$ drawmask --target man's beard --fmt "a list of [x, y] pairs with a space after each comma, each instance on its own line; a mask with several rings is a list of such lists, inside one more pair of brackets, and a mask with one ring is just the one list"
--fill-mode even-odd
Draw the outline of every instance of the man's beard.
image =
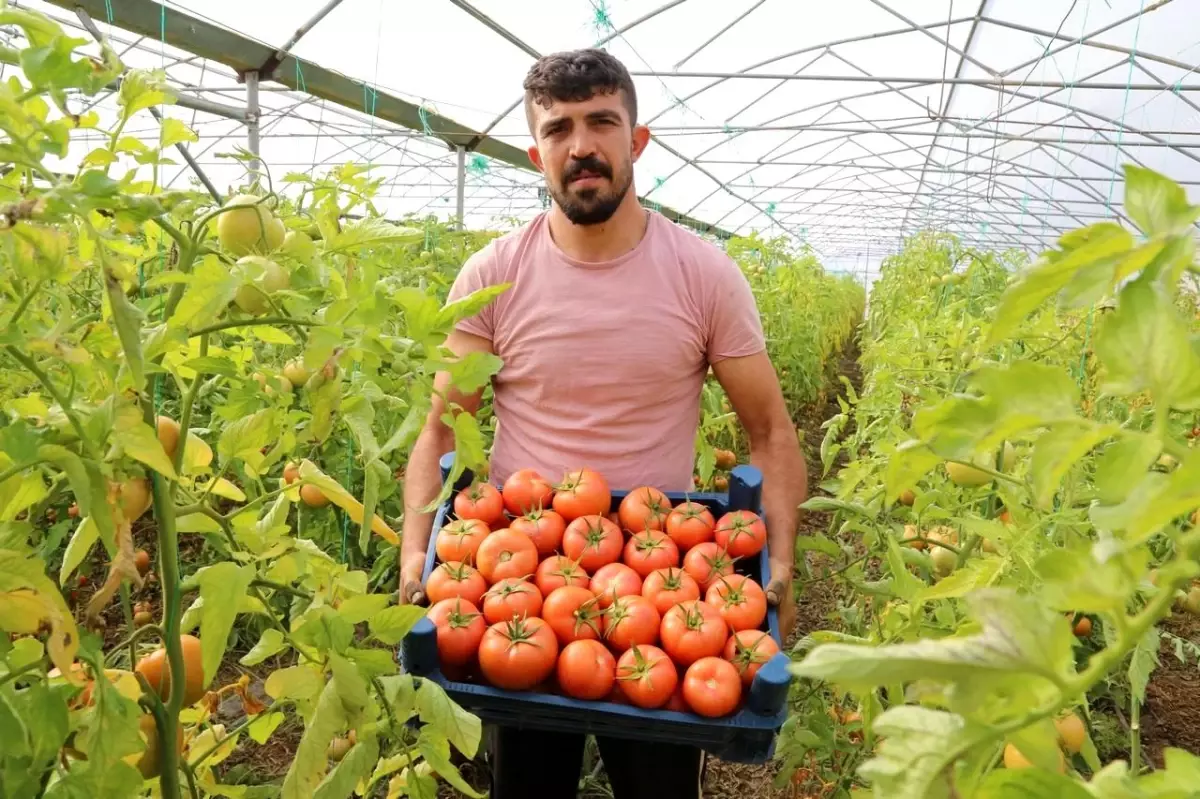
[[[609, 166], [595, 159], [588, 158], [572, 162], [564, 173], [561, 187], [550, 187], [551, 196], [567, 218], [574, 224], [584, 226], [597, 225], [608, 221], [619, 208], [632, 184], [632, 169], [624, 173], [623, 180], [615, 179]], [[601, 188], [587, 188], [575, 193], [570, 192], [570, 183], [580, 173], [585, 171], [605, 177], [613, 184], [611, 190], [605, 194]]]

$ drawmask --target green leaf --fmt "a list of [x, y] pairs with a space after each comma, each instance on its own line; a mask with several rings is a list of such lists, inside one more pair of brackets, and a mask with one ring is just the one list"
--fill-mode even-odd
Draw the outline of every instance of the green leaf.
[[1146, 700], [1146, 689], [1152, 673], [1159, 664], [1158, 654], [1160, 646], [1160, 632], [1157, 627], [1151, 627], [1139, 640], [1130, 661], [1128, 672], [1131, 690], [1139, 703], [1144, 704]]
[[277, 670], [271, 673], [264, 682], [264, 690], [268, 695], [277, 700], [290, 699], [296, 702], [303, 712], [310, 707], [321, 692], [325, 679], [319, 668], [305, 665], [289, 667]]
[[374, 431], [375, 413], [373, 405], [362, 396], [350, 396], [342, 405], [343, 418], [355, 437], [363, 462], [368, 463], [378, 457], [380, 448], [375, 438]]
[[454, 302], [449, 303], [437, 312], [438, 324], [439, 329], [448, 330], [462, 320], [475, 316], [485, 307], [511, 287], [511, 283], [503, 283], [485, 287], [469, 294]]
[[197, 329], [215, 322], [230, 304], [240, 287], [240, 280], [229, 272], [216, 257], [208, 257], [201, 260], [194, 269], [188, 287], [168, 322], [169, 327], [177, 329]]
[[1008, 740], [1021, 754], [1038, 768], [1050, 771], [1057, 770], [1062, 756], [1057, 743], [1055, 726], [1050, 719], [1044, 718], [1009, 734]]
[[888, 537], [887, 542], [888, 549], [887, 556], [888, 567], [892, 578], [892, 589], [896, 596], [907, 601], [912, 601], [923, 588], [924, 584], [909, 572], [906, 567], [904, 557], [899, 544], [894, 538]]
[[1062, 240], [1063, 250], [1050, 252], [1023, 274], [1005, 291], [987, 340], [989, 346], [1007, 338], [1025, 318], [1041, 308], [1070, 282], [1080, 268], [1104, 259], [1111, 259], [1115, 265], [1134, 244], [1132, 235], [1118, 224], [1111, 222], [1102, 222], [1077, 231]]
[[140, 409], [133, 405], [125, 404], [117, 409], [112, 433], [114, 442], [125, 455], [139, 461], [172, 480], [176, 480], [177, 476], [172, 463], [165, 452], [154, 428], [145, 422]]
[[1123, 537], [1130, 543], [1140, 543], [1180, 516], [1189, 513], [1200, 506], [1200, 454], [1190, 451], [1176, 469], [1167, 476], [1158, 472], [1147, 472], [1121, 504], [1113, 506], [1092, 506], [1089, 511], [1090, 520], [1100, 529], [1124, 533]]
[[823, 512], [843, 511], [866, 518], [874, 519], [877, 513], [859, 504], [830, 497], [814, 496], [801, 505], [800, 509]]
[[425, 233], [421, 230], [396, 226], [379, 217], [365, 217], [346, 224], [341, 231], [326, 240], [324, 250], [326, 256], [341, 253], [351, 253], [365, 249], [394, 244], [410, 244], [424, 241]]
[[306, 385], [311, 410], [311, 420], [309, 426], [310, 439], [318, 443], [324, 442], [332, 432], [334, 425], [334, 416], [339, 409], [342, 401], [342, 374], [340, 369], [333, 379], [326, 378], [319, 370]]
[[461, 793], [473, 799], [483, 799], [483, 795], [474, 790], [460, 775], [457, 768], [451, 763], [449, 744], [446, 737], [434, 731], [429, 727], [424, 727], [418, 737], [417, 749], [420, 753], [438, 775]]
[[1138, 779], [1138, 786], [1154, 797], [1194, 797], [1197, 785], [1200, 785], [1200, 757], [1184, 750], [1173, 747], [1167, 747], [1163, 749], [1164, 769], [1142, 777]]
[[205, 356], [190, 359], [180, 364], [184, 368], [192, 370], [198, 374], [208, 374], [221, 375], [227, 377], [236, 377], [239, 373], [236, 365], [230, 358], [215, 356]]
[[817, 535], [801, 535], [796, 537], [795, 546], [797, 552], [812, 551], [816, 551], [834, 557], [839, 557], [842, 553], [842, 549], [837, 543], [823, 536]]
[[227, 464], [236, 459], [244, 460], [252, 466], [262, 463], [263, 457], [261, 449], [277, 437], [276, 417], [273, 408], [264, 408], [249, 416], [238, 419], [227, 426], [222, 432], [218, 442], [217, 451], [222, 464]]
[[1104, 561], [1097, 560], [1090, 552], [1065, 549], [1052, 549], [1045, 552], [1036, 562], [1035, 571], [1044, 582], [1041, 592], [1046, 602], [1055, 609], [1094, 613], [1123, 611], [1129, 594], [1133, 587], [1130, 583], [1127, 566], [1115, 558]]
[[1188, 324], [1181, 316], [1166, 288], [1143, 277], [1127, 286], [1121, 293], [1117, 311], [1107, 318], [1096, 335], [1095, 349], [1106, 368], [1103, 392], [1127, 397], [1145, 390], [1151, 393], [1157, 406], [1189, 410], [1200, 408], [1200, 356], [1191, 344]]
[[1119, 439], [1104, 449], [1096, 461], [1095, 482], [1097, 497], [1102, 504], [1115, 505], [1125, 500], [1132, 488], [1137, 485], [1160, 454], [1161, 444], [1155, 436], [1126, 430]]
[[358, 717], [366, 703], [366, 691], [354, 668], [334, 654], [330, 660], [333, 670], [333, 676], [322, 690], [312, 717], [308, 722], [291, 765], [283, 781], [282, 799], [311, 799], [317, 787], [322, 781], [327, 766], [326, 751], [331, 740]]
[[454, 432], [456, 463], [461, 463], [466, 468], [478, 471], [487, 465], [486, 441], [475, 417], [471, 414], [463, 412], [456, 415], [451, 419], [447, 413], [442, 416], [443, 420]]
[[425, 615], [425, 610], [419, 606], [409, 605], [398, 605], [383, 609], [370, 617], [369, 622], [371, 633], [375, 638], [388, 645], [397, 645], [408, 633], [416, 622]]
[[464, 756], [469, 759], [475, 756], [482, 734], [482, 728], [479, 718], [469, 713], [452, 700], [438, 684], [425, 678], [420, 684], [416, 692], [415, 705], [420, 720], [436, 732], [442, 735]]
[[1200, 215], [1200, 208], [1188, 205], [1186, 191], [1178, 184], [1158, 172], [1128, 163], [1124, 167], [1125, 178], [1124, 189], [1124, 207], [1129, 216], [1147, 236], [1177, 232], [1191, 225]]
[[877, 796], [892, 799], [945, 799], [950, 796], [949, 767], [967, 751], [988, 741], [993, 735], [991, 729], [954, 714], [928, 708], [908, 705], [890, 707], [874, 723], [873, 730], [880, 738], [876, 755], [860, 767], [860, 773], [873, 783]]
[[981, 684], [991, 678], [1012, 677], [1028, 682], [1066, 680], [1073, 671], [1072, 637], [1065, 618], [1047, 608], [1035, 598], [1017, 595], [1006, 589], [990, 588], [967, 597], [968, 607], [982, 629], [980, 633], [961, 637], [923, 640], [872, 647], [841, 644], [825, 644], [817, 647], [803, 660], [788, 667], [797, 676], [828, 680], [853, 691], [863, 692], [887, 683], [923, 680], [954, 683], [961, 687], [972, 682]]
[[1075, 408], [1078, 402], [1078, 386], [1063, 370], [1055, 366], [1027, 361], [1017, 361], [1003, 366], [986, 366], [979, 369], [971, 380], [972, 395], [954, 395], [935, 406], [924, 408], [914, 414], [913, 425], [915, 431], [934, 451], [946, 458], [971, 462], [979, 451], [992, 451], [1019, 433], [1057, 421], [1075, 418]]
[[313, 795], [313, 799], [345, 799], [352, 796], [359, 782], [369, 778], [380, 754], [377, 737], [371, 735], [355, 743], [323, 780]]
[[177, 118], [167, 117], [162, 120], [159, 147], [164, 149], [180, 143], [197, 142], [200, 137]]
[[222, 533], [222, 527], [210, 517], [200, 513], [191, 513], [176, 518], [176, 529], [178, 533], [193, 533], [197, 534], [212, 533]]
[[200, 596], [204, 602], [200, 625], [203, 657], [203, 672], [209, 680], [216, 675], [226, 648], [227, 640], [237, 614], [254, 574], [252, 566], [240, 566], [230, 560], [201, 568], [197, 573]]
[[319, 606], [311, 609], [304, 614], [300, 623], [293, 632], [293, 638], [298, 644], [312, 646], [320, 650], [343, 653], [350, 644], [354, 637], [353, 625], [337, 614], [335, 610], [328, 606]]
[[130, 302], [119, 280], [109, 269], [105, 269], [104, 274], [105, 286], [113, 321], [123, 348], [126, 365], [129, 370], [136, 390], [141, 391], [145, 386], [145, 379], [141, 340], [141, 326], [145, 315]]
[[1054, 496], [1062, 480], [1073, 465], [1099, 444], [1119, 431], [1117, 425], [1102, 425], [1083, 419], [1068, 419], [1052, 424], [1049, 430], [1038, 439], [1031, 458], [1030, 479], [1038, 505], [1044, 510], [1049, 510]]
[[251, 739], [260, 745], [265, 744], [273, 733], [286, 719], [286, 715], [280, 711], [270, 710], [255, 716], [247, 726], [247, 732]]
[[99, 536], [99, 531], [91, 517], [84, 517], [80, 522], [70, 540], [64, 553], [59, 575], [59, 584], [64, 587], [68, 579], [88, 555]]
[[996, 578], [1003, 567], [1003, 561], [998, 558], [973, 558], [965, 565], [933, 585], [922, 588], [914, 597], [914, 601], [924, 601], [962, 597], [973, 591], [990, 585]]
[[1079, 782], [1057, 773], [1036, 769], [1023, 769], [1019, 770], [997, 769], [988, 774], [975, 795], [976, 799], [1095, 799]]
[[338, 609], [338, 614], [351, 624], [358, 624], [366, 621], [386, 608], [391, 600], [387, 594], [362, 594], [360, 595], [352, 596], [342, 601]]
[[432, 361], [428, 365], [448, 374], [454, 387], [465, 394], [473, 394], [489, 384], [493, 376], [497, 374], [503, 365], [502, 359], [492, 353], [482, 352], [471, 352], [463, 357], [452, 361]]
[[251, 650], [238, 661], [244, 666], [254, 666], [286, 649], [288, 645], [280, 631], [274, 628], [267, 628], [263, 632], [259, 640]]
[[942, 463], [944, 459], [922, 442], [916, 439], [907, 441], [896, 447], [887, 459], [887, 470], [885, 476], [886, 494], [885, 501], [893, 504], [903, 491], [914, 487], [918, 480]]
[[360, 648], [351, 646], [346, 649], [346, 657], [353, 661], [365, 677], [372, 678], [397, 674], [398, 666], [394, 650], [375, 648]]

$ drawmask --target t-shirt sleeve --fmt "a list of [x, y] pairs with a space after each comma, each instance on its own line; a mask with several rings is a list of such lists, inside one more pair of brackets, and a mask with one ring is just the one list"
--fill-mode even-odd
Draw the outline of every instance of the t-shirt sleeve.
[[733, 261], [722, 253], [714, 253], [713, 257], [719, 261], [712, 265], [707, 302], [709, 322], [707, 334], [707, 357], [710, 364], [729, 358], [753, 355], [765, 349], [765, 339], [758, 307], [749, 283], [744, 275]]
[[[489, 245], [471, 255], [460, 270], [451, 286], [447, 299], [448, 303], [460, 300], [479, 290], [500, 282], [497, 278], [496, 258], [494, 246]], [[455, 327], [459, 330], [491, 341], [494, 339], [495, 325], [496, 301], [493, 300], [476, 314], [459, 321]]]

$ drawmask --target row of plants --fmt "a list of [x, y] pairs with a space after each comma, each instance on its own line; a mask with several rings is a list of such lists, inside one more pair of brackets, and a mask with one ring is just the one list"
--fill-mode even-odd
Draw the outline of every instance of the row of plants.
[[[97, 59], [44, 15], [0, 3], [0, 23], [24, 32], [23, 50], [0, 50], [0, 59], [16, 67], [0, 85], [0, 405], [0, 698], [0, 792], [7, 796], [240, 796], [256, 776], [226, 767], [277, 745], [295, 749], [277, 790], [287, 797], [370, 795], [433, 797], [441, 780], [474, 797], [452, 762], [452, 750], [470, 759], [479, 747], [481, 725], [432, 683], [398, 672], [395, 647], [424, 611], [395, 603], [400, 494], [408, 450], [430, 406], [434, 373], [446, 369], [462, 391], [486, 386], [501, 364], [490, 355], [451, 360], [442, 346], [454, 323], [490, 302], [504, 287], [445, 303], [456, 269], [496, 231], [454, 231], [429, 219], [384, 222], [372, 202], [383, 183], [362, 166], [343, 165], [322, 176], [251, 171], [248, 153], [246, 183], [221, 202], [196, 189], [164, 190], [158, 178], [177, 144], [197, 139], [179, 120], [164, 119], [157, 142], [124, 135], [131, 122], [173, 99], [161, 73], [127, 70], [106, 43]], [[815, 397], [832, 353], [849, 334], [863, 305], [863, 289], [825, 275], [810, 255], [789, 254], [781, 243], [746, 239], [728, 245], [754, 286], [785, 390], [795, 403]], [[715, 386], [708, 389], [696, 470], [710, 485], [738, 445], [732, 414]], [[487, 394], [479, 414], [453, 414], [457, 467], [485, 473], [492, 423]], [[116, 120], [102, 128], [96, 112], [75, 110], [119, 79]], [[67, 174], [59, 167], [69, 155], [79, 163]]]
[[[797, 248], [784, 238], [766, 239], [756, 233], [724, 242], [726, 251], [742, 269], [754, 293], [770, 354], [788, 407], [796, 411], [823, 402], [829, 386], [835, 384], [838, 356], [851, 340], [865, 312], [866, 288], [850, 275], [835, 275], [825, 270], [810, 247]], [[723, 490], [728, 483], [724, 472], [748, 456], [747, 443], [729, 404], [714, 378], [706, 383], [697, 448], [697, 485]]]
[[[779, 743], [784, 775], [821, 796], [845, 795], [864, 785], [876, 796], [1168, 797], [1190, 795], [1200, 759], [1168, 747], [1163, 770], [1141, 758], [1139, 716], [1160, 646], [1161, 623], [1170, 612], [1196, 610], [1200, 458], [1192, 447], [1200, 390], [1193, 226], [1200, 214], [1179, 185], [1149, 169], [1125, 168], [1124, 212], [1143, 236], [1109, 221], [1066, 233], [1035, 261], [973, 250], [945, 235], [921, 234], [884, 262], [861, 336], [863, 387], [829, 423], [821, 454], [829, 496], [811, 499], [806, 507], [834, 514], [828, 534], [801, 537], [799, 550], [823, 553], [825, 565], [810, 579], [833, 584], [838, 599], [830, 629], [811, 633], [796, 648], [794, 714]], [[1098, 716], [1118, 705], [1129, 715], [1128, 757], [1102, 762], [1093, 738]], [[849, 459], [844, 468], [831, 469], [840, 452]]]

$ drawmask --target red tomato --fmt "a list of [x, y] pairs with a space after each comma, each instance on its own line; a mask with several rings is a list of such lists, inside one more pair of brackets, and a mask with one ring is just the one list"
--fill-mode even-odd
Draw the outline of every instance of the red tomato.
[[733, 573], [733, 562], [727, 552], [714, 542], [707, 542], [696, 545], [688, 551], [683, 560], [683, 569], [692, 577], [702, 590], [707, 590], [715, 577], [722, 575], [728, 575]]
[[686, 667], [703, 657], [718, 656], [724, 648], [729, 632], [725, 623], [716, 609], [704, 602], [696, 600], [674, 606], [664, 614], [660, 628], [660, 638], [664, 649], [679, 666]]
[[489, 483], [484, 482], [474, 484], [462, 490], [456, 495], [453, 505], [455, 514], [461, 519], [478, 519], [494, 529], [505, 525], [503, 502], [499, 491]]
[[522, 469], [512, 474], [504, 483], [501, 492], [505, 509], [514, 516], [523, 515], [535, 510], [550, 508], [554, 490], [552, 484], [544, 478], [534, 469]]
[[489, 525], [477, 519], [459, 519], [446, 524], [438, 533], [435, 549], [438, 559], [443, 562], [457, 561], [462, 562], [471, 562], [480, 543], [490, 532]]
[[651, 709], [662, 707], [669, 701], [678, 683], [678, 675], [674, 665], [663, 649], [650, 645], [638, 645], [631, 648], [621, 655], [617, 663], [617, 682], [622, 692], [631, 704], [642, 708]]
[[695, 580], [683, 570], [675, 568], [668, 568], [653, 572], [643, 581], [642, 595], [651, 600], [660, 614], [665, 614], [671, 607], [682, 602], [698, 600], [700, 596], [700, 589]]
[[618, 517], [623, 528], [632, 532], [640, 532], [647, 529], [663, 530], [672, 506], [667, 496], [659, 489], [649, 486], [633, 489], [621, 502], [618, 509]]
[[523, 618], [539, 616], [543, 605], [543, 595], [536, 585], [523, 578], [508, 578], [499, 581], [484, 594], [483, 605], [483, 614], [488, 624], [494, 624], [514, 618]]
[[487, 588], [487, 584], [483, 576], [474, 568], [469, 565], [458, 562], [444, 562], [434, 569], [426, 582], [425, 591], [430, 603], [436, 603], [449, 598], [460, 597], [478, 607]]
[[616, 659], [602, 644], [594, 640], [576, 640], [566, 645], [560, 653], [557, 664], [557, 672], [558, 682], [564, 693], [574, 698], [588, 700], [599, 700], [608, 696], [613, 690], [616, 673]]
[[679, 551], [674, 541], [661, 531], [651, 529], [633, 534], [625, 545], [623, 562], [644, 578], [654, 571], [661, 569], [678, 566], [680, 560]]
[[733, 634], [728, 641], [721, 656], [733, 664], [741, 676], [743, 686], [749, 688], [762, 665], [782, 650], [769, 633], [757, 630], [742, 630]]
[[621, 596], [636, 595], [641, 595], [643, 584], [642, 577], [630, 567], [622, 563], [612, 563], [601, 567], [592, 577], [589, 588], [598, 596], [601, 607], [607, 607], [611, 605], [614, 599]]
[[739, 510], [725, 514], [717, 523], [714, 533], [714, 541], [736, 559], [758, 554], [766, 544], [767, 534], [765, 524], [759, 516], [751, 511]]
[[476, 551], [476, 564], [480, 572], [490, 585], [504, 579], [525, 577], [533, 575], [537, 567], [538, 557], [536, 546], [530, 538], [521, 533], [506, 528], [495, 531], [485, 538]]
[[527, 690], [538, 685], [553, 673], [559, 650], [558, 642], [554, 632], [544, 620], [536, 618], [516, 619], [492, 625], [485, 632], [478, 651], [480, 669], [486, 681], [497, 687], [508, 690]]
[[598, 473], [593, 470], [585, 468], [566, 473], [561, 484], [555, 487], [555, 492], [552, 502], [553, 509], [569, 522], [584, 516], [606, 514], [610, 511], [611, 501], [611, 491], [605, 479]]
[[715, 524], [712, 514], [703, 504], [689, 501], [681, 504], [673, 509], [667, 517], [665, 529], [668, 535], [677, 545], [681, 552], [686, 552], [696, 545], [713, 540]]
[[622, 652], [634, 645], [651, 645], [657, 643], [661, 618], [659, 613], [652, 601], [642, 596], [626, 596], [616, 599], [604, 614], [603, 633], [607, 644], [618, 652]]
[[753, 580], [738, 573], [717, 578], [710, 586], [705, 595], [705, 601], [716, 608], [731, 631], [751, 630], [759, 628], [766, 616], [767, 606], [765, 591]]
[[557, 550], [561, 543], [566, 524], [563, 518], [556, 512], [552, 510], [533, 510], [513, 520], [509, 527], [514, 530], [526, 535], [535, 543], [540, 557], [544, 557], [553, 553]]
[[577, 518], [569, 523], [564, 534], [562, 545], [563, 552], [570, 558], [579, 562], [587, 572], [593, 573], [606, 564], [620, 560], [624, 540], [620, 529], [606, 518], [599, 515], [586, 515]]
[[565, 586], [589, 587], [589, 575], [578, 563], [565, 556], [557, 555], [546, 559], [538, 566], [535, 581], [543, 596], [547, 596], [556, 589]]
[[474, 659], [487, 626], [473, 603], [459, 597], [441, 600], [430, 607], [427, 615], [437, 628], [437, 641], [440, 663], [455, 666], [465, 665]]
[[702, 716], [714, 718], [728, 715], [736, 709], [740, 701], [742, 685], [736, 669], [730, 662], [717, 657], [704, 657], [697, 660], [688, 667], [683, 682], [683, 697], [693, 711]]
[[553, 591], [545, 597], [542, 610], [542, 617], [552, 628], [561, 644], [565, 645], [575, 640], [600, 638], [602, 623], [601, 610], [595, 596], [589, 589], [575, 586], [564, 586]]
[[690, 712], [690, 709], [685, 700], [683, 694], [683, 685], [680, 683], [665, 706], [662, 709], [680, 712]]

